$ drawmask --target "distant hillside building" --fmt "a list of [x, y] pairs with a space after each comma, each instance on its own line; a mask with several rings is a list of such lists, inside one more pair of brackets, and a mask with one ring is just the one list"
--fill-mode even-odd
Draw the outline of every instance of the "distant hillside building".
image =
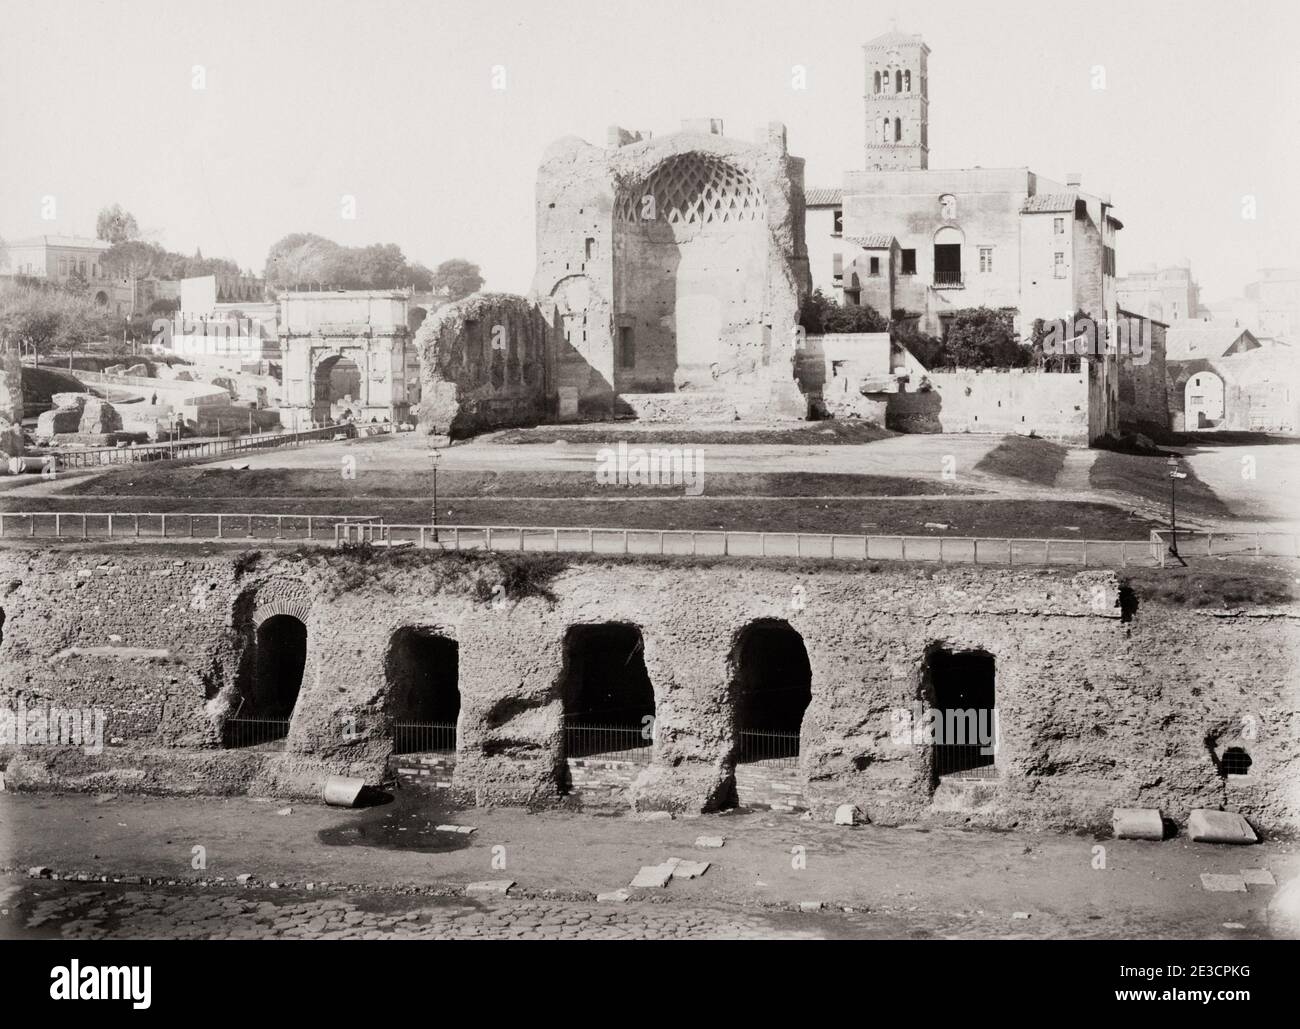
[[127, 277], [110, 275], [101, 260], [111, 244], [94, 238], [63, 235], [40, 235], [8, 243], [0, 252], [0, 272], [10, 275], [44, 279], [65, 287], [78, 278], [86, 283], [87, 295], [100, 305], [119, 315], [128, 316], [141, 309], [139, 284]]
[[1116, 234], [1122, 227], [1107, 196], [1083, 192], [1078, 174], [1057, 183], [1026, 168], [931, 170], [928, 157], [928, 48], [920, 36], [890, 32], [866, 43], [866, 170], [846, 172], [840, 188], [809, 188], [805, 193], [807, 246], [813, 286], [844, 305], [866, 304], [888, 316], [900, 309], [916, 319], [920, 329], [940, 336], [955, 311], [980, 306], [1017, 309], [1017, 329], [1027, 338], [1034, 318], [1057, 319], [1081, 309], [1100, 321], [1116, 319], [1118, 304], [1114, 279]]
[[1171, 325], [1182, 320], [1195, 320], [1201, 317], [1199, 296], [1200, 288], [1196, 283], [1189, 265], [1160, 268], [1150, 266], [1116, 279], [1116, 289], [1119, 305], [1125, 309]]

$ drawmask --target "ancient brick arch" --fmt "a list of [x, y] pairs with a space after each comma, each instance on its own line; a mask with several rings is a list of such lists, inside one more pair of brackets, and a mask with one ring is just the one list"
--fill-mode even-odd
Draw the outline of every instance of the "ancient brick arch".
[[307, 625], [311, 609], [309, 602], [301, 599], [285, 598], [280, 598], [260, 604], [255, 608], [252, 617], [253, 628], [258, 628], [269, 618], [279, 615], [291, 615]]

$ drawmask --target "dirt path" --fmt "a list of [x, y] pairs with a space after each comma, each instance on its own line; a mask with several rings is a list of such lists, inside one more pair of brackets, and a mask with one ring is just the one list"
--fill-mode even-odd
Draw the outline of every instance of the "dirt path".
[[[62, 875], [153, 877], [180, 884], [253, 874], [257, 883], [304, 890], [307, 883], [346, 884], [383, 892], [400, 886], [460, 897], [469, 882], [507, 878], [517, 882], [512, 895], [590, 904], [596, 893], [626, 887], [640, 867], [675, 857], [712, 862], [705, 876], [634, 895], [629, 905], [657, 900], [687, 908], [754, 907], [793, 911], [806, 901], [872, 913], [881, 932], [919, 929], [939, 935], [1131, 936], [1214, 937], [1270, 934], [1267, 906], [1275, 889], [1252, 886], [1249, 893], [1204, 892], [1199, 874], [1268, 867], [1280, 885], [1300, 873], [1300, 854], [1292, 843], [1273, 843], [1247, 848], [1213, 847], [1177, 839], [1156, 844], [1055, 835], [868, 826], [849, 829], [767, 812], [654, 821], [500, 809], [455, 810], [439, 806], [437, 795], [407, 788], [390, 804], [356, 812], [294, 802], [291, 814], [279, 815], [283, 804], [242, 798], [211, 799], [0, 794], [0, 866], [12, 873], [42, 864]], [[701, 834], [727, 838], [722, 849], [695, 848]], [[477, 826], [472, 835], [437, 830], [437, 824]], [[206, 868], [192, 867], [201, 852]]]

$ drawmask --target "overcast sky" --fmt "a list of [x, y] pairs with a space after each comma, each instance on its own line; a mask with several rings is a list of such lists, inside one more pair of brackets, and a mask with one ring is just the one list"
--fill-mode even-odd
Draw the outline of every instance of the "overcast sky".
[[[261, 273], [269, 245], [289, 232], [309, 230], [350, 245], [392, 241], [428, 266], [457, 255], [480, 263], [491, 289], [527, 292], [534, 264], [533, 193], [536, 166], [547, 143], [568, 134], [603, 144], [608, 124], [669, 133], [686, 117], [721, 117], [728, 134], [746, 138], [769, 120], [787, 123], [791, 152], [806, 158], [808, 185], [839, 185], [843, 171], [863, 166], [863, 42], [891, 28], [922, 33], [930, 47], [930, 167], [1027, 166], [1056, 180], [1077, 169], [1087, 190], [1110, 193], [1125, 227], [1118, 244], [1119, 270], [1190, 259], [1207, 301], [1236, 293], [1265, 265], [1298, 266], [1300, 152], [1300, 3], [1256, 0], [970, 2], [942, 0], [849, 5], [839, 0], [654, 0], [473, 0], [221, 0], [0, 0], [0, 238], [47, 232], [93, 235], [97, 210], [116, 201], [135, 214], [146, 237], [177, 251], [231, 257]], [[806, 68], [806, 90], [791, 88], [795, 65]], [[355, 197], [355, 219], [342, 218], [344, 195]], [[1256, 197], [1256, 219], [1242, 217], [1245, 196]], [[55, 198], [55, 220], [41, 220], [46, 196]], [[505, 68], [505, 90], [492, 88], [497, 65]]]

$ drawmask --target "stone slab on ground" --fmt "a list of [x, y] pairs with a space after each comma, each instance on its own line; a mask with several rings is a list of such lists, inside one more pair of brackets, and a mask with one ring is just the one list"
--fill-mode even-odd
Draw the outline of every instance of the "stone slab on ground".
[[1188, 823], [1188, 832], [1192, 841], [1199, 842], [1242, 844], [1252, 844], [1257, 842], [1257, 836], [1244, 817], [1235, 812], [1216, 811], [1204, 809], [1196, 809], [1191, 812]]
[[472, 882], [466, 886], [465, 891], [466, 895], [485, 894], [506, 894], [516, 883], [512, 880], [490, 880], [488, 881]]
[[1241, 875], [1244, 882], [1248, 885], [1276, 886], [1276, 881], [1271, 871], [1267, 869], [1241, 869]]
[[1204, 890], [1211, 892], [1247, 892], [1247, 888], [1243, 878], [1239, 875], [1212, 873], [1201, 873], [1200, 878]]
[[725, 838], [721, 836], [698, 836], [693, 845], [698, 848], [713, 849], [722, 848], [725, 844]]
[[596, 899], [598, 903], [624, 903], [630, 898], [630, 894], [626, 888], [622, 888], [614, 891], [597, 893]]
[[842, 804], [837, 807], [834, 816], [834, 825], [849, 826], [867, 823], [867, 818], [855, 804]]
[[1163, 821], [1159, 809], [1123, 808], [1115, 808], [1112, 813], [1113, 836], [1117, 839], [1129, 839], [1159, 841], [1164, 837]]
[[633, 888], [661, 888], [667, 885], [673, 875], [675, 865], [667, 863], [657, 865], [643, 866], [629, 885]]
[[673, 859], [672, 879], [693, 879], [702, 876], [710, 866], [710, 861], [692, 861], [680, 859]]
[[477, 827], [457, 825], [455, 824], [441, 824], [436, 826], [437, 831], [460, 833], [461, 834], [470, 834], [477, 831]]

